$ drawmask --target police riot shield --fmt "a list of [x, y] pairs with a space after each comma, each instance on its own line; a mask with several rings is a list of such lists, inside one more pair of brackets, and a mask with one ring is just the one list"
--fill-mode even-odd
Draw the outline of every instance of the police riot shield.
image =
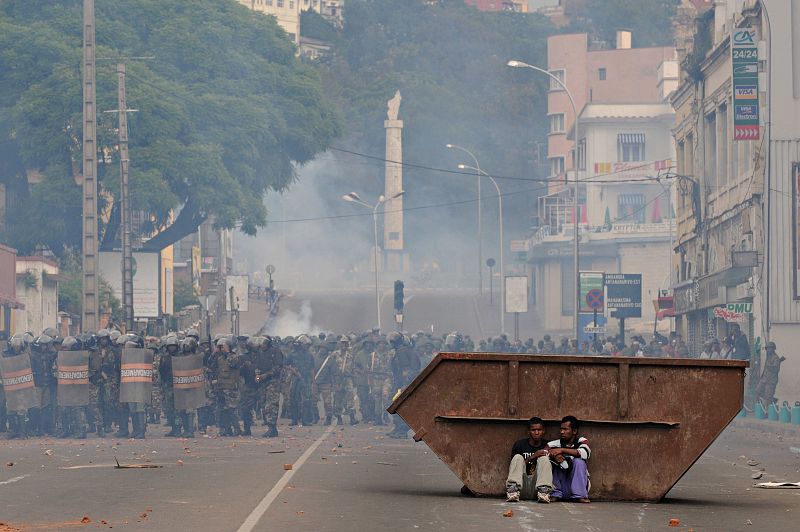
[[35, 387], [29, 353], [23, 353], [9, 358], [0, 357], [0, 374], [4, 390], [7, 409], [12, 412], [24, 411], [30, 408], [40, 408], [40, 398]]
[[153, 362], [153, 353], [151, 349], [137, 348], [123, 348], [121, 358], [120, 403], [137, 403], [150, 404], [154, 369]]
[[180, 356], [172, 356], [172, 363], [174, 406], [175, 410], [190, 410], [198, 408], [205, 404], [205, 398], [204, 383], [205, 379], [204, 372], [202, 355], [198, 355]]
[[59, 351], [57, 358], [57, 399], [58, 405], [63, 407], [76, 406], [87, 406], [89, 398], [89, 351]]

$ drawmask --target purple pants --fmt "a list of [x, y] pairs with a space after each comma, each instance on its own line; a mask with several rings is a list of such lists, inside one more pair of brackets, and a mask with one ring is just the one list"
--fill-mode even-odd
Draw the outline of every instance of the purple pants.
[[577, 458], [572, 459], [572, 466], [569, 470], [565, 470], [558, 466], [554, 465], [552, 469], [554, 489], [552, 496], [562, 499], [573, 499], [588, 498], [588, 471], [586, 462], [583, 459]]

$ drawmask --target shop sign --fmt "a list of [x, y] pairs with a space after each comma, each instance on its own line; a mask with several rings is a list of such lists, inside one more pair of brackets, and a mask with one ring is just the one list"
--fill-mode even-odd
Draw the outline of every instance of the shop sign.
[[714, 307], [714, 317], [723, 319], [727, 322], [733, 322], [740, 323], [745, 322], [752, 313], [753, 305], [752, 303], [732, 303], [724, 306]]

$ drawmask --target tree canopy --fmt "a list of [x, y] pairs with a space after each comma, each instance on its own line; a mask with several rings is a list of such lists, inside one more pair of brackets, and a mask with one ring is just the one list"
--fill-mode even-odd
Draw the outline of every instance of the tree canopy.
[[[153, 230], [163, 230], [146, 244], [158, 250], [190, 233], [210, 215], [219, 227], [239, 227], [250, 235], [266, 224], [267, 214], [262, 199], [267, 190], [283, 190], [294, 180], [296, 167], [309, 161], [341, 133], [341, 117], [325, 98], [316, 70], [295, 58], [295, 48], [273, 18], [256, 13], [230, 0], [104, 0], [96, 5], [98, 142], [112, 156], [97, 169], [101, 198], [113, 198], [118, 187], [118, 161], [115, 155], [117, 115], [102, 112], [117, 108], [116, 58], [154, 56], [151, 60], [127, 60], [127, 105], [140, 111], [129, 115], [131, 197], [134, 208], [149, 213]], [[81, 173], [82, 55], [82, 3], [78, 0], [5, 0], [0, 3], [0, 180], [15, 197], [2, 239], [26, 253], [43, 244], [57, 253], [79, 248], [81, 233], [81, 190], [76, 178]]]

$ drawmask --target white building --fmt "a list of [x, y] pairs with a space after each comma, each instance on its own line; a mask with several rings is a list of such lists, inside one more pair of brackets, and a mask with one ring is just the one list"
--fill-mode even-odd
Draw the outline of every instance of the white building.
[[65, 278], [59, 275], [59, 268], [56, 263], [46, 258], [37, 256], [33, 257], [16, 257], [16, 299], [24, 305], [24, 310], [14, 310], [14, 329], [18, 332], [29, 331], [37, 335], [47, 327], [58, 327], [59, 323], [58, 310], [58, 283]]

